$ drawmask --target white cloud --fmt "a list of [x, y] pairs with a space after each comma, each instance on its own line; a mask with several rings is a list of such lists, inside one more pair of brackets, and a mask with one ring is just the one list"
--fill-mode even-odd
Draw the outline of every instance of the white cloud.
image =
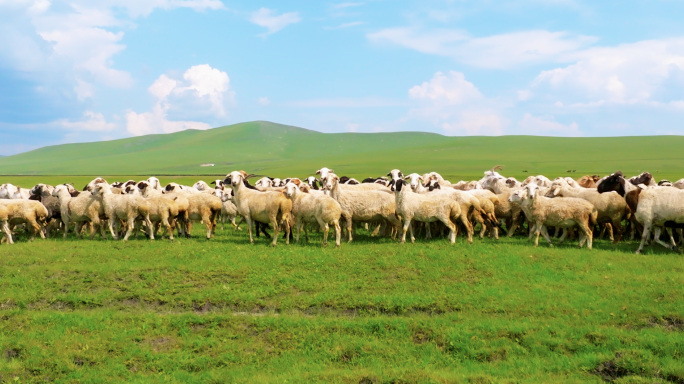
[[332, 7], [336, 9], [340, 9], [360, 6], [365, 4], [362, 2], [347, 2], [345, 3], [341, 3], [333, 4]]
[[409, 96], [414, 99], [426, 99], [438, 102], [443, 102], [447, 104], [463, 104], [461, 103], [484, 98], [479, 91], [473, 84], [467, 81], [462, 73], [454, 71], [449, 71], [447, 75], [441, 72], [437, 72], [429, 82], [424, 82], [420, 85], [416, 85], [409, 90]]
[[448, 135], [501, 135], [508, 121], [501, 116], [495, 103], [484, 97], [474, 84], [466, 80], [462, 72], [450, 71], [446, 74], [439, 72], [435, 73], [431, 80], [410, 88], [408, 92], [410, 97], [421, 104], [409, 110], [407, 118], [429, 121]]
[[267, 97], [262, 97], [258, 99], [258, 103], [263, 106], [267, 106], [270, 105], [271, 102], [269, 98]]
[[193, 113], [201, 113], [204, 105], [208, 106], [209, 113], [214, 116], [221, 117], [225, 116], [224, 104], [226, 97], [232, 100], [233, 94], [230, 90], [230, 80], [227, 74], [206, 64], [191, 67], [183, 73], [183, 81], [173, 79], [166, 75], [159, 76], [147, 90], [157, 100], [150, 112], [138, 113], [131, 110], [126, 113], [126, 130], [135, 136], [156, 133], [170, 133], [188, 129], [197, 129], [202, 130], [212, 128], [208, 123], [186, 120], [169, 120], [168, 115], [170, 110]]
[[565, 125], [552, 120], [545, 120], [544, 118], [531, 115], [530, 113], [526, 113], [518, 124], [519, 128], [522, 130], [522, 134], [544, 136], [563, 136], [567, 137], [572, 136], [583, 136], [576, 123], [575, 122]]
[[367, 35], [368, 39], [373, 43], [398, 45], [424, 53], [450, 57], [455, 61], [482, 68], [498, 69], [509, 68], [527, 64], [536, 64], [555, 60], [565, 53], [578, 50], [596, 41], [594, 37], [572, 35], [566, 32], [551, 32], [543, 30], [525, 31], [475, 38], [460, 30], [450, 29], [432, 29], [426, 30], [415, 27], [401, 27], [384, 29]]
[[314, 108], [355, 108], [378, 107], [383, 107], [404, 106], [408, 104], [406, 102], [374, 97], [367, 97], [363, 98], [340, 98], [322, 99], [300, 100], [292, 101], [285, 104], [293, 107]]
[[324, 29], [329, 30], [341, 29], [348, 28], [365, 24], [364, 22], [358, 21], [353, 21], [355, 22], [351, 22], [343, 23], [337, 26], [333, 27], [324, 27]]
[[284, 13], [280, 15], [276, 15], [276, 10], [261, 7], [258, 11], [253, 12], [250, 18], [251, 23], [267, 28], [267, 32], [258, 36], [266, 36], [277, 32], [289, 25], [302, 21], [297, 11], [295, 12]]
[[64, 119], [58, 120], [53, 124], [55, 124], [65, 129], [73, 131], [109, 131], [117, 128], [116, 124], [107, 122], [102, 113], [98, 113], [90, 111], [86, 111], [83, 115], [83, 119], [76, 121], [72, 121]]
[[[230, 79], [226, 73], [211, 67], [206, 64], [193, 66], [184, 73], [183, 78], [190, 84], [185, 88], [180, 88], [179, 92], [190, 90], [194, 91], [199, 98], [207, 98], [210, 102], [214, 110], [221, 116], [225, 115], [224, 104], [224, 96], [229, 88]], [[228, 97], [232, 97], [231, 93]]]
[[128, 132], [136, 136], [159, 133], [171, 133], [189, 129], [205, 130], [211, 128], [209, 124], [201, 122], [189, 121], [169, 121], [167, 118], [167, 112], [169, 108], [169, 103], [159, 102], [152, 107], [152, 111], [139, 114], [133, 111], [129, 111], [125, 116], [126, 120], [126, 128]]
[[453, 121], [447, 122], [443, 122], [441, 125], [445, 133], [449, 135], [503, 135], [503, 129], [506, 124], [505, 120], [493, 111], [462, 111], [453, 118]]
[[76, 92], [78, 100], [82, 101], [88, 98], [92, 98], [94, 94], [94, 89], [93, 85], [78, 78], [76, 80], [76, 85], [73, 90]]
[[566, 104], [581, 103], [582, 105], [627, 104], [646, 103], [653, 100], [659, 93], [673, 88], [679, 89], [683, 84], [672, 79], [673, 74], [684, 72], [684, 37], [674, 39], [650, 40], [610, 47], [595, 47], [566, 55], [563, 61], [574, 61], [571, 65], [541, 72], [533, 82], [533, 86], [561, 95]]
[[526, 89], [524, 90], [519, 90], [517, 93], [517, 97], [519, 101], [524, 101], [528, 100], [532, 97], [532, 93], [530, 90]]

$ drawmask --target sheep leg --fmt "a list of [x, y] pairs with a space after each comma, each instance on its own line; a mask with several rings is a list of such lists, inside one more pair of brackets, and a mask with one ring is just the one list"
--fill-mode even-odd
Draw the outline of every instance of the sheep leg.
[[585, 240], [587, 245], [587, 249], [591, 250], [593, 241], [593, 228], [588, 225], [588, 219], [587, 222], [580, 221], [578, 224], [580, 228], [580, 233], [579, 248], [583, 247]]
[[569, 232], [566, 228], [561, 229], [563, 230], [562, 234], [560, 238], [559, 244], [561, 244], [565, 241], [568, 236]]
[[644, 227], [643, 229], [641, 242], [639, 247], [636, 252], [636, 254], [640, 254], [645, 244], [649, 239], [652, 226], [652, 222], [648, 221], [644, 223]]
[[206, 238], [207, 240], [211, 239], [212, 233], [212, 226], [213, 228], [211, 217], [209, 214], [204, 214], [202, 220], [204, 223], [206, 230]]
[[247, 224], [250, 243], [251, 244], [255, 243], [254, 242], [253, 235], [253, 223], [250, 217], [249, 216], [245, 216], [245, 220]]
[[411, 221], [409, 228], [411, 238], [411, 242], [414, 243], [415, 243], [414, 228]]
[[322, 247], [326, 247], [328, 243], [327, 242], [329, 231], [329, 225], [322, 220], [317, 218], [318, 224], [319, 222], [319, 226], [323, 231], [323, 238]]
[[402, 229], [402, 234], [400, 242], [400, 244], [404, 244], [405, 242], [406, 237], [406, 233], [410, 225], [411, 221], [411, 219], [407, 217], [404, 217], [404, 221]]
[[123, 239], [124, 243], [126, 240], [127, 242], [130, 235], [134, 229], [135, 227], [135, 218], [132, 218], [126, 221], [127, 228], [124, 236]]
[[335, 227], [336, 245], [336, 247], [340, 247], [341, 229], [339, 224], [339, 220], [335, 220], [333, 223]]
[[[540, 226], [541, 226], [541, 232], [550, 247], [554, 247], [553, 246], [551, 238], [548, 233], [546, 226], [542, 225], [537, 225]], [[537, 234], [537, 238], [538, 240], [539, 233], [538, 231]]]
[[352, 218], [350, 214], [349, 216], [345, 216], [346, 226], [348, 234], [348, 241], [349, 243], [352, 242]]
[[465, 228], [467, 232], [467, 240], [469, 244], [472, 244], [472, 236], [474, 231], [473, 230], [472, 226], [469, 221], [467, 217], [467, 209], [466, 212], [462, 213], [460, 217], [460, 219]]
[[512, 215], [510, 227], [508, 228], [507, 237], [512, 237], [514, 234], [518, 226], [519, 216], [519, 212], [515, 213], [513, 211]]
[[273, 231], [272, 240], [273, 238], [271, 245], [275, 247], [277, 245], [277, 241], [279, 230], [279, 224], [276, 217], [272, 217], [270, 221], [273, 226]]
[[111, 218], [107, 221], [109, 222], [108, 224], [109, 228], [114, 240], [118, 240], [118, 235], [114, 230], [114, 226], [116, 219], [117, 218]]
[[672, 236], [672, 229], [670, 228], [666, 228], [666, 230], [670, 236], [671, 241], [672, 245], [666, 243], [661, 240], [660, 237], [662, 231], [662, 227], [658, 226], [657, 226], [655, 230], [655, 241], [658, 243], [662, 245], [666, 248], [674, 250], [676, 247], [675, 243], [674, 245], [674, 240]]
[[9, 244], [13, 244], [12, 234], [7, 221], [3, 221], [2, 224], [2, 230], [5, 234], [6, 235], [4, 239], [3, 238], [3, 243], [6, 239]]

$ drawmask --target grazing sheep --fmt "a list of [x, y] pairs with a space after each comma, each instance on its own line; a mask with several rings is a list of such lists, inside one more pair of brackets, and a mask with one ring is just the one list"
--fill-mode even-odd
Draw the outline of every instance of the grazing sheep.
[[530, 182], [526, 187], [514, 192], [509, 199], [512, 202], [518, 202], [523, 208], [530, 222], [534, 224], [535, 234], [535, 247], [538, 246], [539, 236], [541, 232], [549, 245], [553, 246], [545, 226], [551, 226], [563, 228], [573, 228], [578, 225], [580, 229], [579, 244], [580, 249], [586, 241], [587, 249], [592, 249], [593, 233], [591, 229], [596, 223], [598, 213], [595, 207], [584, 199], [568, 197], [560, 199], [552, 199], [542, 196], [537, 185]]
[[254, 243], [252, 232], [252, 222], [270, 223], [273, 227], [272, 246], [276, 246], [278, 237], [279, 225], [284, 224], [286, 235], [286, 244], [289, 244], [290, 232], [290, 219], [292, 208], [292, 201], [285, 196], [282, 192], [268, 191], [263, 192], [256, 189], [247, 182], [247, 179], [252, 176], [243, 171], [233, 171], [224, 178], [224, 184], [229, 185], [233, 192], [233, 199], [239, 213], [247, 221], [250, 243]]
[[407, 183], [402, 179], [394, 180], [391, 189], [395, 194], [396, 213], [403, 219], [402, 235], [400, 243], [405, 243], [406, 233], [409, 228], [411, 233], [411, 242], [414, 243], [415, 239], [412, 226], [410, 225], [412, 220], [427, 223], [439, 221], [443, 223], [450, 230], [449, 239], [452, 244], [455, 243], [457, 229], [452, 221], [460, 217], [461, 213], [460, 205], [448, 196], [440, 194], [421, 194], [413, 192], [410, 188], [406, 188]]
[[[340, 205], [342, 210], [342, 216], [345, 218], [348, 235], [348, 242], [352, 242], [352, 225], [353, 221], [366, 222], [372, 222], [384, 219], [397, 229], [401, 223], [397, 218], [395, 212], [395, 200], [391, 194], [387, 192], [379, 190], [354, 190], [340, 187], [339, 181], [339, 177], [332, 172], [328, 172], [322, 182], [325, 190], [329, 191], [331, 197], [337, 201]], [[364, 185], [373, 185], [371, 184], [361, 184], [352, 187], [358, 187]]]
[[154, 228], [150, 220], [150, 203], [140, 196], [130, 195], [117, 195], [113, 193], [110, 186], [105, 183], [96, 183], [92, 191], [93, 196], [101, 198], [105, 213], [108, 218], [110, 232], [115, 240], [118, 240], [118, 234], [114, 232], [114, 227], [117, 226], [117, 232], [120, 224], [119, 220], [123, 221], [126, 225], [126, 232], [123, 241], [127, 241], [135, 226], [135, 222], [138, 217], [142, 218], [147, 226], [149, 239], [154, 241]]
[[201, 180], [192, 185], [194, 186], [192, 187], [199, 191], [210, 191], [212, 188], [205, 182]]
[[292, 179], [285, 187], [284, 193], [292, 202], [292, 211], [295, 221], [295, 242], [298, 243], [302, 227], [304, 228], [307, 243], [309, 240], [305, 223], [318, 223], [323, 233], [323, 239], [322, 246], [327, 246], [327, 241], [330, 224], [335, 228], [335, 241], [336, 247], [340, 246], [341, 229], [339, 223], [342, 211], [339, 203], [331, 197], [326, 195], [312, 195], [304, 190], [300, 190], [300, 179]]
[[[29, 233], [29, 241], [33, 241], [37, 232], [42, 238], [46, 238], [41, 228], [46, 224], [46, 220], [48, 216], [48, 211], [40, 202], [32, 200], [18, 199], [0, 199], [0, 206], [5, 207], [7, 218], [6, 222], [10, 226], [14, 226], [20, 224], [27, 224], [27, 229]], [[12, 239], [10, 235], [8, 238], [9, 243], [12, 244]], [[7, 237], [7, 232], [4, 233]]]
[[585, 175], [578, 179], [577, 180], [578, 185], [581, 187], [588, 188], [596, 188], [596, 182], [600, 180], [600, 177], [597, 175]]

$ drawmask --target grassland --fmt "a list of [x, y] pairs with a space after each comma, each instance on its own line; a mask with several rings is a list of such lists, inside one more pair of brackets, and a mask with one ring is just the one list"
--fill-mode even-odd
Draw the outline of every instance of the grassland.
[[[593, 251], [577, 250], [573, 244], [534, 248], [524, 238], [475, 240], [470, 246], [460, 237], [455, 246], [442, 239], [400, 245], [388, 239], [371, 238], [363, 230], [354, 242], [338, 248], [320, 248], [320, 236], [314, 233], [311, 244], [268, 246], [264, 239], [250, 246], [245, 233], [218, 229], [216, 239], [135, 240], [125, 243], [108, 240], [47, 239], [30, 243], [20, 234], [14, 246], [0, 245], [0, 382], [179, 382], [504, 383], [684, 383], [684, 265], [681, 255], [657, 246], [635, 256], [636, 243], [595, 242]], [[396, 166], [407, 173], [437, 170], [452, 180], [480, 178], [484, 170], [503, 163], [504, 174], [519, 177], [542, 173], [550, 176], [606, 173], [620, 169], [631, 175], [648, 169], [658, 178], [679, 179], [684, 173], [680, 152], [682, 137], [608, 138], [471, 137], [457, 138], [422, 133], [370, 134], [325, 134], [261, 121], [199, 132], [193, 131], [99, 143], [63, 145], [0, 159], [0, 181], [29, 187], [39, 182], [84, 184], [97, 175], [112, 180], [140, 179], [142, 175], [157, 175], [164, 182], [210, 181], [236, 168], [274, 176], [307, 176], [323, 165], [355, 178], [383, 174]], [[199, 167], [199, 163], [216, 163], [216, 168]]]
[[329, 382], [560, 383], [598, 382], [615, 377], [621, 383], [682, 382], [684, 378], [684, 293], [684, 266], [681, 255], [650, 247], [642, 256], [632, 254], [635, 244], [616, 245], [598, 240], [593, 251], [578, 250], [572, 245], [532, 248], [525, 239], [477, 240], [470, 246], [460, 238], [454, 246], [443, 240], [399, 245], [387, 239], [369, 238], [363, 231], [356, 242], [337, 248], [319, 248], [320, 236], [314, 235], [311, 243], [268, 248], [266, 239], [249, 246], [245, 233], [225, 229], [214, 240], [189, 239], [122, 242], [50, 239], [28, 243], [21, 237], [15, 246], [1, 246], [0, 378], [6, 382], [286, 382]]
[[[596, 138], [563, 138], [516, 136], [494, 137], [449, 137], [428, 133], [410, 132], [365, 134], [359, 133], [325, 134], [300, 128], [265, 122], [250, 122], [203, 131], [187, 131], [165, 135], [154, 135], [103, 142], [54, 146], [0, 159], [0, 175], [163, 175], [223, 175], [236, 169], [278, 177], [307, 176], [324, 165], [351, 177], [379, 176], [396, 167], [409, 172], [437, 171], [454, 180], [480, 178], [483, 171], [499, 164], [506, 165], [505, 174], [518, 177], [541, 173], [550, 176], [567, 176], [567, 170], [577, 170], [571, 175], [606, 174], [619, 169], [628, 174], [637, 174], [647, 169], [658, 178], [678, 179], [684, 176], [684, 165], [681, 154], [684, 137], [674, 136]], [[216, 167], [199, 167], [204, 163], [213, 163]], [[12, 182], [18, 179], [2, 176], [1, 179]]]

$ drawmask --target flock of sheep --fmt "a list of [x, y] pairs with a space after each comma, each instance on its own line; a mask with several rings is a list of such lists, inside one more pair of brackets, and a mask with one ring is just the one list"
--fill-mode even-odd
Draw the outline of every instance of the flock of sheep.
[[[323, 231], [323, 246], [327, 245], [329, 229], [334, 228], [336, 247], [344, 233], [351, 243], [356, 225], [372, 226], [374, 235], [398, 237], [403, 244], [409, 231], [411, 242], [415, 241], [415, 229], [428, 238], [446, 235], [452, 244], [461, 229], [471, 244], [476, 226], [480, 226], [480, 239], [487, 234], [498, 240], [499, 230], [505, 229], [509, 238], [527, 226], [528, 235], [537, 247], [540, 234], [552, 245], [549, 230], [554, 229], [561, 242], [568, 237], [577, 237], [579, 245], [591, 249], [595, 231], [606, 232], [614, 242], [620, 241], [625, 233], [642, 235], [637, 254], [652, 240], [670, 249], [677, 249], [672, 229], [684, 229], [684, 179], [671, 183], [665, 180], [657, 184], [649, 172], [627, 179], [620, 171], [605, 177], [584, 176], [577, 180], [568, 177], [551, 180], [544, 176], [530, 176], [522, 182], [499, 174], [500, 167], [494, 167], [479, 180], [453, 184], [435, 172], [404, 175], [398, 168], [379, 178], [367, 178], [362, 182], [335, 174], [332, 169], [322, 168], [315, 172], [318, 177], [278, 179], [263, 177], [253, 185], [247, 180], [255, 176], [242, 171], [233, 171], [222, 180], [212, 181], [213, 187], [200, 180], [191, 187], [172, 183], [163, 187], [155, 176], [146, 180], [109, 183], [99, 176], [78, 192], [71, 184], [50, 185], [38, 184], [29, 190], [6, 183], [0, 186], [0, 222], [4, 243], [13, 243], [12, 235], [23, 226], [32, 241], [37, 233], [43, 238], [61, 230], [65, 239], [71, 229], [77, 235], [93, 238], [97, 232], [106, 239], [106, 227], [115, 240], [144, 232], [149, 239], [159, 236], [190, 236], [193, 222], [203, 222], [207, 239], [212, 239], [218, 222], [230, 221], [235, 229], [239, 229], [238, 218], [247, 225], [250, 242], [261, 233], [272, 238], [272, 245], [276, 245], [280, 230], [284, 231], [286, 244], [293, 236], [296, 242], [303, 228], [308, 242], [307, 224]], [[669, 236], [669, 244], [659, 238], [664, 227]], [[269, 228], [273, 230], [272, 236], [265, 231]]]

